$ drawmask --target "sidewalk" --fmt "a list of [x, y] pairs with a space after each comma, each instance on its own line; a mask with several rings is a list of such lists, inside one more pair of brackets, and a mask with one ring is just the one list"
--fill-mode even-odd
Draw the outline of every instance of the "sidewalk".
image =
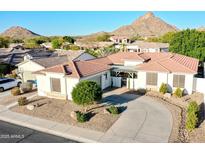
[[10, 111], [8, 108], [1, 106], [0, 107], [0, 120], [11, 123], [26, 127], [37, 130], [43, 132], [66, 138], [74, 140], [81, 142], [98, 142], [98, 141], [104, 134], [105, 133], [90, 130], [69, 125], [66, 124], [66, 125], [55, 122], [26, 115]]

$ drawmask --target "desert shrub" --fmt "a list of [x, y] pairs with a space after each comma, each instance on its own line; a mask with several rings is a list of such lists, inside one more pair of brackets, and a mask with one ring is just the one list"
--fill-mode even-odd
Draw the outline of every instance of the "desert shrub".
[[192, 101], [189, 105], [187, 110], [186, 121], [186, 129], [189, 131], [191, 131], [196, 128], [198, 121], [199, 106], [198, 105], [195, 101]]
[[20, 93], [20, 88], [18, 87], [16, 87], [11, 90], [11, 94], [14, 96], [20, 95], [21, 91]]
[[195, 102], [197, 101], [193, 101], [191, 102], [190, 102], [188, 107], [187, 112], [194, 112], [198, 114], [199, 111], [199, 107], [197, 103]]
[[168, 92], [168, 88], [167, 85], [168, 84], [162, 83], [159, 90], [160, 93], [164, 94]]
[[24, 93], [32, 91], [33, 85], [31, 82], [25, 82], [27, 83], [22, 83], [20, 86], [20, 90]]
[[183, 91], [179, 88], [177, 88], [174, 93], [174, 96], [181, 98], [183, 94]]
[[82, 123], [88, 121], [88, 117], [86, 113], [83, 113], [79, 111], [76, 112], [77, 120], [77, 121]]
[[20, 97], [19, 96], [18, 101], [19, 106], [23, 106], [27, 104], [28, 102], [27, 97]]
[[146, 89], [140, 88], [141, 89], [137, 89], [136, 93], [137, 91], [137, 94], [142, 95], [146, 94], [147, 90]]
[[113, 105], [108, 108], [106, 109], [112, 114], [119, 114], [119, 110], [118, 107], [117, 107]]
[[77, 84], [76, 87], [73, 88], [72, 94], [72, 98], [74, 102], [75, 103], [79, 105], [90, 105], [94, 103], [94, 101], [100, 100], [102, 97], [102, 92], [101, 88], [96, 82], [92, 81], [88, 81], [84, 80], [86, 81], [82, 81]]

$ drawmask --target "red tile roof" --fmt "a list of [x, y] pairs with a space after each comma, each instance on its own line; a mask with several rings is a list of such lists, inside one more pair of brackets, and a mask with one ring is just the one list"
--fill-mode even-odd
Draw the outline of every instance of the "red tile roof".
[[150, 54], [151, 53], [147, 54], [151, 57], [151, 60], [147, 63], [140, 64], [138, 67], [139, 70], [152, 71], [154, 70], [163, 72], [165, 71], [166, 73], [165, 69], [170, 72], [185, 73], [197, 73], [199, 60], [185, 56], [173, 53], [160, 53]]
[[118, 52], [118, 53], [110, 55], [107, 57], [113, 62], [111, 63], [118, 64], [124, 64], [124, 61], [127, 60], [131, 60], [142, 61], [142, 62], [147, 60], [151, 58], [149, 57], [144, 53], [130, 52]]
[[43, 70], [35, 72], [37, 74], [48, 72], [62, 73], [70, 77], [75, 77], [77, 78], [84, 77], [96, 74], [110, 69], [110, 65], [113, 64], [124, 64], [125, 59], [126, 60], [133, 60], [142, 61], [143, 63], [139, 65], [136, 66], [136, 70], [150, 71], [165, 72], [190, 73], [194, 74], [197, 73], [199, 60], [185, 56], [173, 53], [146, 53], [126, 52], [118, 52], [120, 53], [113, 54], [106, 57], [100, 58], [84, 61], [69, 61], [68, 63], [47, 68]]
[[34, 74], [42, 74], [46, 72], [59, 73], [65, 74], [66, 76], [80, 78], [80, 77], [84, 77], [96, 74], [110, 69], [109, 65], [107, 64], [99, 63], [95, 61], [97, 60], [90, 60], [86, 61], [71, 61], [65, 64], [53, 66], [54, 67], [47, 68], [40, 71], [34, 72]]

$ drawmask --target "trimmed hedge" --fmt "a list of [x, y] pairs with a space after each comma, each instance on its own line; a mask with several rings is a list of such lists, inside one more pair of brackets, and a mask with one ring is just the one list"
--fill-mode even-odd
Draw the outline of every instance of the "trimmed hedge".
[[174, 93], [174, 96], [181, 98], [183, 95], [183, 91], [179, 88], [177, 88]]
[[186, 123], [186, 129], [189, 131], [191, 131], [195, 129], [197, 125], [198, 121], [199, 108], [198, 104], [194, 101], [190, 102], [190, 103], [187, 110]]
[[160, 93], [164, 94], [168, 92], [168, 88], [167, 85], [168, 84], [162, 83], [159, 90]]
[[96, 82], [92, 81], [88, 81], [84, 80], [86, 81], [82, 81], [77, 84], [76, 87], [73, 88], [72, 94], [72, 98], [74, 102], [75, 103], [79, 105], [84, 105], [82, 106], [89, 105], [93, 104], [94, 101], [97, 101], [101, 99], [102, 97], [102, 92], [101, 88]]

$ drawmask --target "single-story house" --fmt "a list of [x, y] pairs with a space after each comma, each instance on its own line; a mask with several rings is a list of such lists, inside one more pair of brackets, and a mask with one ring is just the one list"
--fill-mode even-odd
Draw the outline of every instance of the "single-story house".
[[135, 42], [127, 44], [126, 46], [126, 50], [130, 52], [168, 52], [169, 50], [169, 44], [167, 43], [152, 42], [140, 41], [135, 41]]
[[182, 88], [188, 94], [192, 93], [194, 88], [193, 84], [194, 80], [194, 77], [197, 73], [199, 60], [192, 58], [186, 56], [173, 53], [147, 53], [125, 52], [118, 52], [118, 53], [110, 55], [106, 57], [89, 60], [67, 61], [66, 63], [54, 66], [35, 72], [37, 80], [38, 88], [38, 94], [41, 96], [45, 96], [64, 99], [72, 99], [71, 93], [73, 88], [78, 83], [82, 80], [90, 80], [95, 81], [104, 89], [111, 86], [116, 87], [120, 87], [125, 86], [130, 89], [141, 89], [139, 88], [158, 90], [162, 83], [166, 83], [169, 87], [169, 91], [172, 92], [176, 88]]
[[129, 37], [125, 36], [112, 36], [111, 35], [110, 40], [116, 44], [120, 44], [125, 43], [123, 44], [131, 43], [131, 39], [130, 41]]
[[80, 51], [81, 52], [76, 51], [70, 52], [72, 51], [67, 52], [67, 54], [58, 55], [58, 57], [56, 53], [56, 56], [52, 56], [45, 58], [41, 58], [45, 56], [42, 52], [42, 57], [33, 57], [32, 54], [26, 55], [26, 57], [24, 57], [24, 61], [16, 65], [18, 67], [17, 72], [18, 76], [20, 76], [24, 82], [28, 81], [29, 80], [36, 80], [36, 75], [31, 73], [37, 71], [41, 70], [57, 65], [62, 64], [68, 61], [69, 60], [87, 60], [95, 58], [91, 55], [87, 53]]

